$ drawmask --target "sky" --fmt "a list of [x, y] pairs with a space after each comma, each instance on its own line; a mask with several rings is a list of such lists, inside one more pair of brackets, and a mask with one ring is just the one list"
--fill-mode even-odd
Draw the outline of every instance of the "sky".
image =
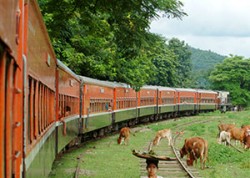
[[210, 50], [219, 54], [227, 56], [231, 54], [245, 57], [246, 58], [250, 58], [250, 0], [180, 0], [184, 3], [183, 10], [189, 15], [183, 17], [182, 20], [176, 19], [162, 18], [162, 17], [152, 22], [150, 32], [156, 33], [161, 35], [168, 39], [175, 37], [193, 47], [204, 50]]

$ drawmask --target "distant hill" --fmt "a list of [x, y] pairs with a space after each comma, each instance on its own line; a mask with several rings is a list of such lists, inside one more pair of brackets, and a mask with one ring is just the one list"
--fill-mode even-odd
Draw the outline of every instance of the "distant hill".
[[208, 79], [208, 76], [210, 72], [215, 66], [217, 64], [222, 62], [222, 61], [227, 57], [216, 53], [209, 50], [203, 50], [194, 48], [189, 46], [189, 50], [190, 50], [192, 54], [191, 56], [192, 70], [192, 74], [194, 86], [192, 87], [202, 88], [206, 88], [207, 90], [210, 86]]
[[201, 70], [206, 70], [214, 68], [215, 65], [222, 62], [222, 61], [227, 57], [216, 53], [209, 50], [203, 50], [194, 48], [189, 46], [189, 49], [191, 52], [192, 53], [191, 58], [193, 69], [194, 71]]

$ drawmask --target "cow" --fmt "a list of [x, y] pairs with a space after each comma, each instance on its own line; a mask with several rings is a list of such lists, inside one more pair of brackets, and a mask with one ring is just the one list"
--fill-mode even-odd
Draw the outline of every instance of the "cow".
[[128, 127], [123, 127], [120, 131], [119, 138], [117, 139], [117, 143], [120, 144], [122, 144], [123, 141], [125, 145], [127, 145], [129, 141], [130, 133], [130, 128]]
[[245, 136], [243, 142], [245, 146], [245, 149], [249, 149], [250, 147], [250, 129], [247, 129], [245, 132]]
[[227, 131], [237, 126], [234, 124], [219, 124], [218, 127], [219, 133], [218, 134], [218, 138], [220, 134], [222, 131]]
[[208, 142], [204, 139], [200, 137], [194, 137], [186, 139], [185, 138], [185, 142], [181, 150], [180, 151], [180, 155], [182, 159], [186, 154], [188, 158], [187, 161], [187, 165], [189, 166], [193, 166], [193, 162], [195, 161], [196, 162], [198, 161], [196, 160], [200, 158], [200, 163], [201, 169], [203, 169], [205, 168], [205, 164], [208, 157]]
[[227, 131], [230, 132], [231, 138], [232, 140], [233, 138], [236, 142], [237, 140], [241, 142], [239, 143], [243, 143], [245, 135], [245, 129], [235, 127]]
[[230, 132], [222, 131], [221, 130], [218, 142], [220, 145], [222, 142], [225, 143], [227, 146], [229, 144], [230, 146], [231, 133]]
[[237, 126], [234, 124], [219, 124], [218, 126], [219, 132], [223, 131], [227, 131]]
[[156, 134], [156, 135], [153, 141], [153, 146], [157, 146], [162, 138], [167, 138], [168, 140], [168, 144], [171, 145], [172, 143], [172, 134], [170, 129], [162, 129], [164, 130], [159, 130]]

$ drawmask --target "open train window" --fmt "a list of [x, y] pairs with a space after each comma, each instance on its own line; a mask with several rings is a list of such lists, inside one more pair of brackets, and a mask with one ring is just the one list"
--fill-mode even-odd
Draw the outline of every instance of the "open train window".
[[27, 133], [28, 143], [31, 144], [40, 136], [48, 127], [54, 120], [54, 91], [49, 88], [45, 85], [31, 76], [29, 76], [28, 79], [28, 112]]
[[63, 117], [65, 117], [76, 114], [79, 114], [79, 98], [75, 97], [62, 94], [60, 94], [59, 97], [59, 119]]
[[152, 105], [154, 104], [154, 97], [141, 97], [140, 101], [141, 105], [141, 106]]
[[91, 98], [90, 101], [90, 112], [92, 113], [101, 112], [105, 112], [110, 111], [111, 107], [112, 99], [106, 98]]

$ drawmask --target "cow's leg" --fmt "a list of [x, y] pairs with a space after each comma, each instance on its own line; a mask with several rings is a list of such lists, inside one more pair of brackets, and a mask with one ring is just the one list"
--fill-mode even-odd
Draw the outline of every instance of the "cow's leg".
[[168, 138], [169, 146], [172, 145], [172, 140], [171, 136], [166, 137]]
[[156, 147], [157, 146], [158, 146], [161, 139], [161, 137], [157, 137]]
[[201, 169], [204, 169], [204, 155], [203, 157], [204, 153], [204, 149], [203, 149], [200, 154], [200, 163]]
[[128, 145], [129, 139], [129, 137], [125, 137], [124, 141], [125, 145]]
[[230, 145], [230, 138], [227, 138], [226, 141], [226, 145]]

